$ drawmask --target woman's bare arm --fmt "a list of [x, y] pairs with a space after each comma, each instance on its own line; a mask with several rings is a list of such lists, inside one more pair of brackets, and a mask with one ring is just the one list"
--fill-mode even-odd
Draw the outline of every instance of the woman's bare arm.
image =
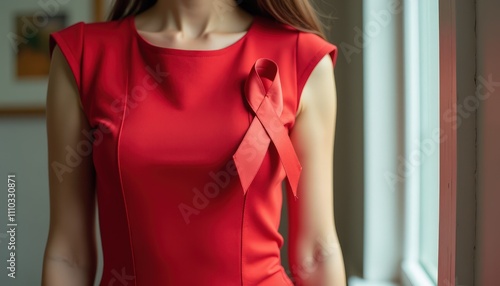
[[89, 138], [84, 135], [90, 133], [90, 126], [82, 110], [77, 86], [69, 66], [57, 45], [53, 52], [49, 76], [46, 106], [50, 203], [50, 228], [44, 256], [42, 278], [42, 286], [90, 286], [94, 283], [97, 261], [97, 254], [95, 236], [95, 207], [94, 172], [91, 153], [81, 147], [91, 146]]
[[343, 258], [335, 227], [333, 203], [333, 155], [337, 106], [335, 85], [332, 60], [327, 54], [316, 66], [307, 81], [301, 96], [301, 101], [295, 125], [291, 134], [291, 138], [303, 168], [299, 184], [297, 202], [292, 198], [288, 199], [289, 213], [289, 244], [290, 264], [296, 285], [315, 286], [346, 286], [346, 281]]

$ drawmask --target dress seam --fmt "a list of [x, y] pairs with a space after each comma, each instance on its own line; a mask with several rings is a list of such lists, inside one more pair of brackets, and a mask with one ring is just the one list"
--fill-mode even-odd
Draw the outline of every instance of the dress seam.
[[[118, 133], [117, 144], [117, 165], [122, 196], [124, 203], [125, 212], [127, 221], [127, 225], [129, 238], [130, 251], [132, 258], [132, 265], [134, 274], [134, 285], [137, 285], [137, 280], [135, 263], [134, 252], [133, 254], [134, 249], [131, 236], [130, 223], [127, 205], [126, 198], [123, 186], [122, 172], [120, 166], [120, 144], [122, 133], [124, 123], [127, 110], [128, 99], [129, 77], [129, 73], [127, 73], [125, 87], [125, 96], [124, 105], [121, 118], [120, 128]], [[129, 64], [130, 66], [130, 59]]]
[[243, 271], [243, 263], [244, 265], [243, 259], [244, 261], [243, 254], [243, 249], [244, 227], [245, 219], [244, 221], [245, 215], [245, 209], [247, 196], [248, 192], [246, 193], [245, 193], [243, 198], [242, 217], [241, 227], [240, 238], [240, 268], [241, 286], [244, 286]]

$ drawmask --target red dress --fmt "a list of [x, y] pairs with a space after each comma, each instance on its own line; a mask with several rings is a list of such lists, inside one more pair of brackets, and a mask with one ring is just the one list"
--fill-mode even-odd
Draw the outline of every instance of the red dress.
[[256, 16], [246, 34], [235, 43], [219, 50], [184, 50], [155, 46], [139, 35], [132, 16], [120, 20], [100, 23], [77, 23], [50, 35], [50, 52], [58, 44], [70, 67], [77, 84], [84, 112], [93, 130], [92, 156], [96, 173], [96, 188], [104, 265], [100, 285], [164, 286], [243, 285], [277, 286], [294, 284], [281, 265], [280, 254], [283, 238], [278, 231], [282, 202], [281, 182], [286, 179], [288, 197], [296, 199], [296, 189], [301, 168], [288, 135], [293, 127], [301, 92], [309, 75], [322, 57], [329, 53], [335, 64], [337, 48], [314, 34], [302, 32], [264, 17]]

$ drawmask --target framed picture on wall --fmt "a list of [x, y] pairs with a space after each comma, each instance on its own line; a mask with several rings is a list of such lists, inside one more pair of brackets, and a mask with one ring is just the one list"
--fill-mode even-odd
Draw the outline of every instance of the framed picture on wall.
[[45, 111], [48, 77], [50, 64], [49, 43], [49, 35], [79, 21], [92, 22], [96, 16], [94, 2], [102, 4], [102, 13], [100, 17], [105, 17], [107, 0], [95, 1], [67, 1], [62, 4], [55, 0], [50, 6], [43, 1], [17, 0], [11, 2], [0, 10], [0, 34], [4, 36], [4, 41], [0, 41], [0, 116], [18, 115], [22, 116], [31, 114], [42, 115]]
[[65, 13], [61, 13], [53, 16], [48, 17], [43, 20], [45, 25], [37, 25], [40, 21], [34, 13], [23, 13], [15, 16], [15, 31], [9, 33], [8, 38], [12, 48], [14, 50], [16, 59], [15, 64], [15, 78], [18, 80], [29, 80], [35, 77], [44, 77], [48, 76], [50, 63], [49, 48], [49, 37], [50, 33], [57, 31], [63, 28], [67, 25], [67, 17]]
[[0, 114], [8, 113], [43, 113], [45, 100], [44, 91], [36, 88], [48, 78], [50, 64], [49, 45], [49, 34], [64, 28], [68, 25], [68, 17], [66, 11], [61, 9], [55, 13], [44, 13], [39, 10], [29, 9], [13, 9], [8, 17], [9, 25], [2, 26], [6, 40], [1, 44], [0, 69]]

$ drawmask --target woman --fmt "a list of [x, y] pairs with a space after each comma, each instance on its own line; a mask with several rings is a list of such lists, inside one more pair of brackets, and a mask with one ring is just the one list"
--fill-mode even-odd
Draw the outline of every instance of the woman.
[[[50, 169], [49, 173], [51, 210], [49, 235], [44, 258], [43, 285], [92, 285], [96, 274], [95, 203], [97, 199], [104, 263], [100, 285], [264, 285], [345, 285], [344, 264], [334, 224], [333, 207], [333, 148], [336, 112], [336, 97], [333, 70], [337, 53], [336, 47], [325, 40], [313, 10], [307, 0], [251, 1], [237, 3], [232, 0], [116, 0], [109, 21], [101, 23], [77, 23], [51, 35], [51, 64], [47, 100], [47, 124]], [[282, 201], [281, 183], [285, 179], [288, 200], [290, 276], [281, 267], [280, 250], [284, 240], [278, 231]]]

